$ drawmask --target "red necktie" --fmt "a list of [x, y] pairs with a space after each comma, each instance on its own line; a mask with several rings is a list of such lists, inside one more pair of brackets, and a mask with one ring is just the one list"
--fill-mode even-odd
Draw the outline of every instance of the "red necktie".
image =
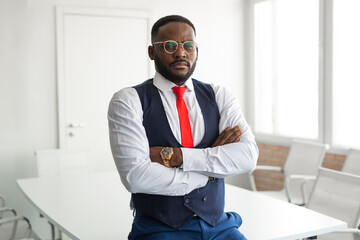
[[177, 97], [176, 103], [177, 107], [180, 125], [181, 135], [181, 145], [187, 148], [193, 148], [193, 142], [190, 123], [186, 105], [184, 99], [183, 101], [183, 96], [186, 89], [186, 87], [173, 87], [172, 89], [175, 94]]

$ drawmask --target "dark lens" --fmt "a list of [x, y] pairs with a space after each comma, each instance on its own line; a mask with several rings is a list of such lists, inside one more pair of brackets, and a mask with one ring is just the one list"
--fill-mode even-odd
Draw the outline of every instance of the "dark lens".
[[193, 52], [195, 47], [195, 43], [191, 41], [187, 41], [183, 43], [184, 50], [188, 52]]
[[166, 51], [172, 53], [176, 51], [178, 45], [177, 42], [173, 41], [167, 41], [164, 43], [164, 47]]

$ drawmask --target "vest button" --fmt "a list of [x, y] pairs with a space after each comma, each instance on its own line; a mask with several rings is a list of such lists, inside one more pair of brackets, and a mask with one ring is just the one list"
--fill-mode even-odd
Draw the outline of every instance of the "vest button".
[[190, 201], [190, 199], [186, 198], [185, 201], [185, 203], [189, 203]]
[[207, 197], [203, 197], [202, 199], [203, 201], [207, 201]]

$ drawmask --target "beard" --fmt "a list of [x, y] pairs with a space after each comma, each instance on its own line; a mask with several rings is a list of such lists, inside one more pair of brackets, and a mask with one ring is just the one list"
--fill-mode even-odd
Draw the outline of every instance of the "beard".
[[156, 68], [157, 71], [164, 77], [170, 81], [178, 85], [184, 83], [193, 73], [195, 69], [197, 60], [197, 58], [194, 63], [187, 73], [185, 74], [175, 74], [170, 71], [170, 68], [172, 64], [180, 62], [184, 62], [186, 63], [188, 67], [190, 67], [190, 63], [188, 61], [179, 59], [180, 60], [176, 60], [170, 63], [169, 66], [165, 66], [165, 64], [160, 60], [156, 54], [154, 56], [154, 60]]

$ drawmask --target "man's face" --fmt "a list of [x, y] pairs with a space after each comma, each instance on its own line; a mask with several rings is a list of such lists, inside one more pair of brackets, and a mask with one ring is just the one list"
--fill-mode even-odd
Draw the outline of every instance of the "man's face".
[[[198, 53], [197, 47], [192, 53], [186, 53], [180, 45], [174, 53], [170, 54], [165, 51], [163, 44], [156, 44], [153, 46], [149, 46], [149, 55], [150, 59], [154, 60], [156, 69], [162, 76], [178, 85], [182, 84], [191, 76], [195, 69]], [[182, 43], [186, 41], [195, 41], [195, 35], [192, 27], [185, 23], [179, 22], [170, 22], [160, 28], [156, 36], [154, 36], [153, 42], [160, 42], [169, 40], [173, 40], [179, 43]]]

